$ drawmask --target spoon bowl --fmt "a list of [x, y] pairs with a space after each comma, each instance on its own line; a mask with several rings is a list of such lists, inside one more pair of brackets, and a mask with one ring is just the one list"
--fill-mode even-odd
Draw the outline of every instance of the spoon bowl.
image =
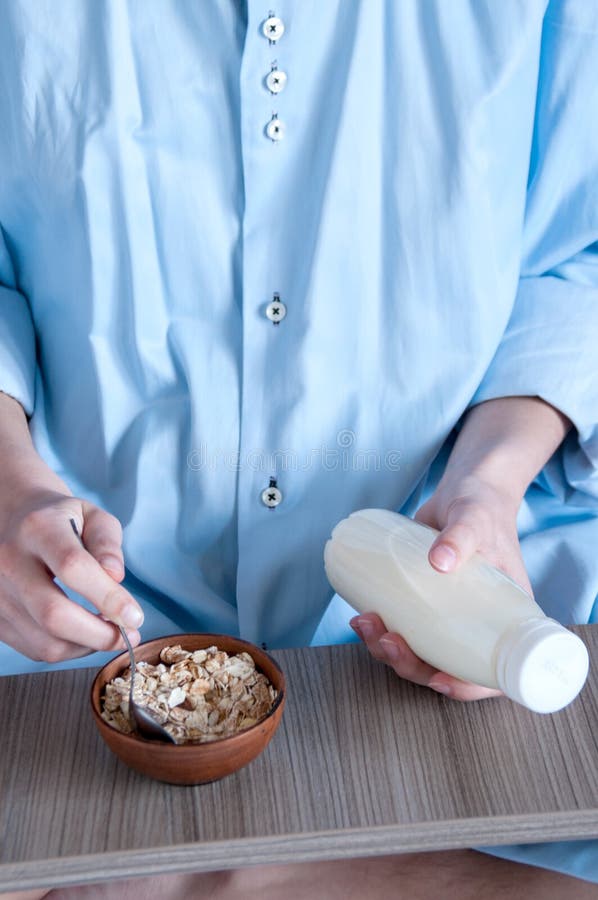
[[134, 730], [147, 739], [164, 741], [176, 744], [174, 737], [156, 720], [151, 711], [137, 703], [134, 699], [134, 685], [136, 670], [136, 664], [134, 652], [126, 631], [122, 626], [118, 626], [129, 654], [130, 666], [129, 720]]

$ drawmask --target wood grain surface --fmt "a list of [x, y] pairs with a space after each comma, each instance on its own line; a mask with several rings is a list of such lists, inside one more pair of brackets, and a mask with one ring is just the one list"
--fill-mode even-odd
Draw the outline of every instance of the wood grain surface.
[[[264, 754], [243, 770], [217, 783], [195, 787], [175, 787], [151, 781], [129, 770], [112, 755], [94, 729], [87, 697], [95, 671], [91, 669], [0, 678], [0, 890], [60, 885], [162, 872], [211, 870], [261, 863], [326, 859], [504, 843], [598, 836], [598, 676], [593, 666], [586, 688], [573, 704], [555, 715], [538, 716], [503, 698], [463, 705], [399, 680], [357, 645], [275, 652], [288, 678], [288, 701], [282, 725]], [[588, 645], [592, 660], [598, 659], [598, 625], [575, 628]]]

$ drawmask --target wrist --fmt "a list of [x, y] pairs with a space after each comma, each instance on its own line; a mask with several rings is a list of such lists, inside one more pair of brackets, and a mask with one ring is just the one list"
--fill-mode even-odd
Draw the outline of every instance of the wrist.
[[50, 495], [72, 495], [67, 486], [45, 462], [39, 455], [32, 441], [25, 413], [20, 403], [10, 396], [0, 392], [0, 522], [5, 523], [20, 509], [35, 502], [35, 498]]
[[526, 466], [521, 464], [522, 453], [520, 448], [501, 443], [477, 448], [475, 453], [458, 455], [460, 456], [449, 461], [439, 484], [455, 493], [461, 493], [464, 488], [470, 489], [474, 483], [485, 486], [495, 492], [503, 501], [505, 505], [518, 509], [535, 474], [531, 474]]
[[465, 471], [456, 467], [445, 471], [436, 489], [436, 494], [442, 499], [446, 514], [454, 504], [465, 500], [483, 504], [489, 510], [494, 510], [494, 514], [504, 520], [511, 519], [515, 522], [525, 491], [525, 487], [499, 475], [498, 470], [479, 467]]
[[571, 424], [560, 412], [538, 397], [504, 397], [478, 404], [469, 410], [447, 466], [445, 477], [452, 482], [459, 482], [470, 475], [491, 487], [518, 507], [529, 485], [561, 443]]

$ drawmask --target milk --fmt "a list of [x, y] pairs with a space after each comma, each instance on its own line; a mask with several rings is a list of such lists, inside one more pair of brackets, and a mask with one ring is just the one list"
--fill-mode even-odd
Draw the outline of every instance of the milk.
[[582, 688], [588, 673], [588, 655], [584, 644], [578, 637], [547, 616], [525, 590], [477, 555], [453, 573], [438, 573], [426, 558], [438, 532], [391, 511], [374, 509], [356, 512], [335, 527], [325, 549], [325, 571], [334, 589], [359, 612], [377, 612], [389, 631], [401, 634], [415, 653], [432, 666], [465, 680], [501, 691], [536, 712], [553, 712], [570, 703]]

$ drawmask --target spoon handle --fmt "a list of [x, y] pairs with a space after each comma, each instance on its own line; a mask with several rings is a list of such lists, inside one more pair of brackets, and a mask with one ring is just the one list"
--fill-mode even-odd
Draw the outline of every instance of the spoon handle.
[[[122, 637], [129, 655], [131, 672], [130, 679], [130, 692], [129, 715], [131, 725], [136, 729], [135, 719], [133, 714], [134, 692], [134, 681], [136, 670], [136, 666], [134, 652], [126, 632], [122, 626], [118, 625]], [[80, 535], [74, 518], [69, 519], [73, 531], [82, 544], [82, 539]]]
[[130, 681], [129, 704], [129, 718], [132, 726], [136, 729], [136, 722], [133, 714], [134, 694], [134, 682], [136, 671], [136, 664], [133, 649], [125, 630], [120, 624], [118, 627], [128, 652], [130, 661]]

